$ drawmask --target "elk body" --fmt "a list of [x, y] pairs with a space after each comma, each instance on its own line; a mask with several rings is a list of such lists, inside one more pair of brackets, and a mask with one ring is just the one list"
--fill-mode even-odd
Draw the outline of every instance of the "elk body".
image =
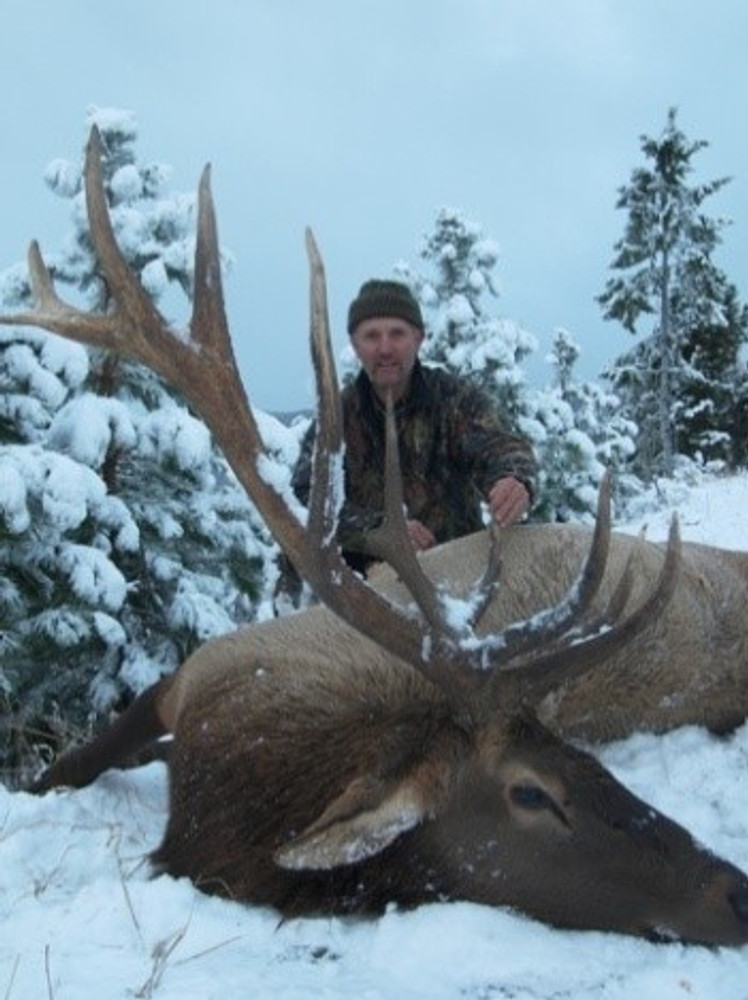
[[145, 693], [98, 740], [59, 759], [40, 780], [38, 788], [82, 784], [164, 734], [171, 734], [169, 821], [154, 862], [174, 875], [186, 875], [207, 891], [277, 907], [282, 913], [379, 913], [390, 901], [404, 906], [456, 898], [512, 906], [554, 924], [725, 945], [748, 943], [748, 877], [695, 843], [686, 831], [634, 797], [589, 755], [563, 738], [598, 740], [696, 722], [724, 732], [744, 719], [748, 705], [748, 643], [743, 622], [748, 556], [699, 546], [680, 546], [675, 529], [666, 549], [610, 532], [609, 497], [603, 488], [596, 529], [530, 525], [505, 532], [500, 545], [485, 532], [447, 545], [419, 560], [405, 541], [393, 424], [389, 423], [387, 514], [384, 529], [371, 543], [392, 565], [370, 586], [350, 572], [334, 546], [342, 433], [328, 334], [321, 263], [312, 244], [312, 338], [320, 395], [318, 443], [308, 522], [304, 526], [263, 475], [262, 445], [237, 375], [222, 306], [215, 228], [207, 180], [202, 186], [191, 341], [174, 338], [128, 271], [112, 237], [101, 184], [98, 140], [94, 132], [86, 161], [87, 198], [94, 244], [118, 309], [105, 317], [84, 315], [57, 299], [37, 250], [31, 256], [38, 306], [31, 314], [0, 319], [39, 325], [147, 363], [184, 392], [203, 417], [289, 557], [325, 604], [204, 645], [177, 672]]

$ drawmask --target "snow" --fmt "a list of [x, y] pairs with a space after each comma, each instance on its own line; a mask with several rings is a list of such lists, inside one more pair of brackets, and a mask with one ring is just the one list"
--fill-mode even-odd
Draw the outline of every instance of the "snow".
[[86, 392], [71, 400], [56, 413], [49, 429], [48, 446], [63, 453], [93, 469], [100, 469], [113, 449], [129, 450], [135, 446], [136, 434], [127, 406], [118, 399], [99, 396], [93, 393]]
[[8, 457], [0, 456], [0, 514], [5, 522], [10, 533], [20, 533], [26, 530], [30, 524], [31, 518], [26, 502], [27, 497], [26, 482], [20, 470]]
[[72, 592], [83, 601], [92, 606], [100, 604], [108, 611], [115, 612], [121, 609], [127, 595], [127, 583], [121, 572], [109, 560], [104, 553], [91, 547], [62, 542], [60, 546], [59, 565], [67, 576]]
[[40, 499], [42, 508], [59, 531], [78, 528], [93, 510], [122, 533], [123, 540], [130, 537], [131, 528], [126, 509], [116, 498], [107, 496], [105, 484], [92, 470], [60, 454], [44, 451], [40, 446], [5, 446], [0, 455], [0, 509], [14, 531], [21, 532], [31, 523], [33, 512], [31, 503]]
[[44, 179], [48, 187], [63, 197], [73, 197], [81, 188], [81, 176], [80, 171], [75, 165], [64, 159], [56, 158], [49, 163], [45, 170]]
[[110, 187], [115, 203], [133, 201], [142, 196], [142, 180], [137, 168], [132, 164], [128, 164], [115, 172], [110, 181]]
[[140, 422], [140, 447], [143, 455], [149, 455], [163, 462], [172, 460], [178, 469], [195, 473], [199, 469], [207, 467], [211, 453], [210, 435], [204, 423], [192, 416], [182, 407], [174, 405], [161, 407], [146, 414]]
[[169, 622], [176, 628], [187, 627], [202, 641], [228, 633], [235, 629], [234, 620], [220, 602], [223, 595], [223, 587], [215, 598], [205, 592], [205, 587], [199, 588], [188, 578], [183, 578], [179, 582], [175, 596], [168, 609]]
[[[421, 998], [598, 998], [602, 1000], [746, 1000], [748, 996], [748, 948], [711, 950], [674, 944], [659, 945], [612, 934], [558, 931], [507, 911], [465, 903], [430, 905], [406, 914], [392, 910], [378, 920], [308, 919], [282, 922], [272, 910], [235, 904], [201, 895], [188, 881], [150, 876], [146, 854], [158, 844], [167, 814], [166, 772], [160, 763], [130, 772], [109, 772], [87, 790], [51, 793], [40, 798], [0, 787], [0, 996], [12, 1000], [40, 997], [73, 1000], [127, 996], [211, 1000], [230, 996], [295, 1000], [311, 996], [412, 999]], [[640, 734], [601, 750], [603, 762], [636, 793], [685, 824], [705, 845], [748, 870], [748, 724], [730, 738], [720, 741], [694, 726], [662, 737]], [[748, 549], [748, 477], [738, 477], [661, 485], [669, 501], [663, 510], [642, 509], [624, 528], [636, 533], [646, 522], [650, 539], [664, 539], [672, 510], [677, 508], [684, 538]]]
[[152, 297], [157, 298], [163, 295], [167, 290], [169, 283], [168, 273], [165, 264], [161, 258], [157, 258], [146, 265], [141, 272], [141, 281], [145, 289]]

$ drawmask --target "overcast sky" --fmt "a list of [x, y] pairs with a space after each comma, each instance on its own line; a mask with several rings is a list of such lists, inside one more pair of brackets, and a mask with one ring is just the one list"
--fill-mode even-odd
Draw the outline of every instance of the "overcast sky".
[[139, 123], [139, 160], [171, 164], [174, 190], [193, 189], [204, 162], [212, 162], [221, 240], [237, 260], [227, 288], [230, 319], [245, 380], [258, 407], [279, 410], [308, 405], [312, 397], [307, 346], [308, 288], [303, 232], [311, 224], [326, 259], [336, 345], [343, 347], [346, 307], [362, 280], [389, 275], [399, 259], [416, 263], [418, 245], [442, 206], [459, 208], [501, 246], [499, 313], [519, 321], [539, 338], [536, 381], [556, 327], [567, 328], [583, 348], [581, 374], [593, 376], [632, 340], [603, 320], [594, 299], [605, 284], [613, 243], [622, 233], [625, 216], [615, 209], [616, 191], [642, 161], [639, 136], [661, 134], [670, 105], [679, 107], [679, 125], [691, 139], [708, 139], [710, 148], [696, 157], [694, 181], [730, 175], [734, 180], [707, 204], [711, 214], [733, 219], [717, 261], [748, 298], [748, 130], [745, 125], [748, 73], [748, 4], [743, 0], [150, 0], [3, 0], [0, 67], [0, 270], [21, 258], [32, 235], [54, 250], [69, 229], [68, 206], [48, 192], [41, 177], [49, 160], [77, 157], [85, 140], [85, 112], [91, 104], [134, 110]]

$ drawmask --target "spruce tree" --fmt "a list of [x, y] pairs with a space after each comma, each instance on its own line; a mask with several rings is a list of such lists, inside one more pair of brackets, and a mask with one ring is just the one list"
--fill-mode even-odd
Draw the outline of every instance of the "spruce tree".
[[554, 373], [551, 387], [529, 393], [529, 416], [522, 425], [533, 441], [538, 456], [540, 485], [534, 515], [536, 519], [552, 521], [591, 520], [595, 511], [600, 484], [606, 471], [613, 473], [614, 498], [619, 512], [624, 509], [626, 502], [640, 491], [642, 485], [627, 467], [635, 447], [636, 426], [622, 414], [619, 399], [598, 383], [577, 381], [575, 367], [582, 352], [567, 330], [557, 329], [550, 358]]
[[[200, 643], [253, 618], [263, 594], [274, 546], [202, 423], [151, 372], [40, 331], [3, 330], [0, 345], [0, 604], [4, 626], [0, 642], [0, 696], [3, 700], [0, 766], [17, 768], [32, 744], [59, 743], [99, 721], [161, 675], [170, 672]], [[104, 175], [115, 233], [128, 261], [156, 302], [173, 291], [191, 294], [194, 238], [194, 196], [167, 193], [167, 167], [138, 164], [134, 150], [137, 131], [132, 113], [93, 108], [86, 124], [98, 124], [105, 148]], [[54, 161], [44, 177], [52, 190], [71, 204], [73, 229], [60, 252], [47, 255], [56, 283], [68, 286], [92, 310], [106, 310], [110, 298], [92, 251], [83, 201], [81, 161]], [[31, 294], [25, 267], [19, 264], [0, 275], [0, 294], [8, 307], [27, 307]]]
[[422, 353], [424, 360], [468, 377], [492, 396], [510, 423], [517, 423], [524, 411], [525, 377], [520, 365], [536, 348], [535, 338], [515, 321], [491, 315], [490, 300], [498, 298], [498, 281], [494, 274], [499, 256], [498, 243], [484, 235], [482, 227], [454, 209], [441, 209], [437, 214], [433, 229], [422, 241], [419, 256], [427, 267], [426, 273], [413, 271], [407, 264], [400, 264], [396, 270], [399, 277], [411, 286], [424, 309], [428, 334]]
[[[696, 185], [690, 181], [695, 156], [708, 145], [704, 140], [690, 141], [678, 127], [676, 108], [668, 111], [667, 124], [660, 138], [641, 137], [641, 147], [648, 163], [632, 172], [630, 183], [620, 189], [617, 207], [628, 211], [624, 235], [616, 244], [611, 269], [617, 272], [598, 299], [606, 319], [619, 321], [630, 333], [636, 333], [642, 320], [650, 323], [646, 337], [614, 363], [607, 373], [640, 429], [636, 467], [645, 475], [672, 474], [677, 451], [682, 448], [693, 454], [695, 426], [688, 427], [698, 413], [704, 419], [707, 411], [699, 407], [695, 387], [702, 379], [729, 382], [734, 365], [735, 328], [731, 329], [725, 316], [727, 281], [712, 260], [726, 222], [704, 215], [702, 204], [728, 182], [727, 177]], [[718, 408], [711, 411], [709, 426], [698, 430], [700, 448], [720, 441], [726, 415]], [[714, 340], [733, 341], [733, 347], [714, 348]], [[711, 342], [707, 351], [695, 344], [699, 339]], [[707, 357], [718, 366], [708, 372]]]
[[742, 360], [742, 347], [748, 340], [748, 307], [740, 304], [735, 286], [725, 281], [723, 275], [718, 274], [711, 295], [716, 307], [715, 314], [709, 321], [700, 315], [701, 310], [697, 308], [683, 340], [682, 355], [684, 363], [677, 401], [677, 447], [681, 453], [710, 462], [718, 462], [732, 468], [744, 463], [745, 439], [741, 440], [737, 410], [740, 405], [745, 377], [745, 364]]
[[733, 410], [733, 419], [731, 427], [731, 434], [733, 445], [735, 466], [748, 467], [748, 364], [743, 363], [740, 369], [736, 386]]

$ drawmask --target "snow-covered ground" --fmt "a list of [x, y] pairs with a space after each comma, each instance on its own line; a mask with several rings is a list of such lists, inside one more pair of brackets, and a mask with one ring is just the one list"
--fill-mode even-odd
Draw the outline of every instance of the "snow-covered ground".
[[[91, 789], [34, 797], [0, 788], [0, 999], [11, 1000], [147, 997], [204, 1000], [242, 997], [286, 999], [311, 997], [407, 998], [599, 998], [603, 1000], [748, 1000], [748, 947], [737, 950], [651, 944], [617, 935], [556, 931], [515, 914], [471, 904], [432, 905], [409, 913], [390, 912], [378, 920], [307, 919], [281, 924], [275, 912], [233, 904], [201, 895], [189, 882], [149, 877], [146, 853], [159, 842], [166, 815], [165, 769], [156, 763], [133, 773], [107, 773]], [[720, 741], [693, 727], [657, 738], [642, 734], [601, 750], [603, 761], [637, 793], [684, 824], [715, 851], [748, 871], [748, 724], [730, 738]], [[744, 476], [670, 488], [667, 500], [678, 511], [684, 538], [748, 550], [748, 478]], [[646, 522], [650, 539], [665, 538], [670, 513], [649, 511], [625, 526], [636, 531]]]

